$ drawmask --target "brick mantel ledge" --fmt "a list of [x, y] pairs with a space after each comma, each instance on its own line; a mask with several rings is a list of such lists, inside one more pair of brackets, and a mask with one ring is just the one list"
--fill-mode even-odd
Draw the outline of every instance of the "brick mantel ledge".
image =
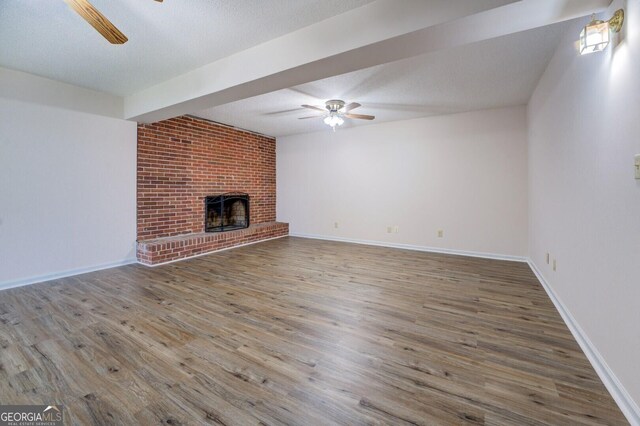
[[155, 265], [167, 262], [186, 258], [219, 250], [232, 247], [288, 235], [289, 231], [289, 224], [280, 222], [266, 222], [252, 225], [248, 228], [224, 232], [198, 233], [138, 241], [137, 246], [137, 257], [139, 262], [146, 265]]

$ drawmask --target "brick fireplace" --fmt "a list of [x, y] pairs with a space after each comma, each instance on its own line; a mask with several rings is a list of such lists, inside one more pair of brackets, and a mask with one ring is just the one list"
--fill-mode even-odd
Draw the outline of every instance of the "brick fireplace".
[[[288, 224], [275, 222], [275, 139], [265, 136], [188, 116], [184, 116], [151, 124], [139, 124], [138, 129], [137, 215], [138, 259], [141, 263], [153, 265], [257, 241], [288, 235]], [[205, 198], [229, 194], [245, 193], [250, 201], [250, 227], [222, 232], [205, 232]]]

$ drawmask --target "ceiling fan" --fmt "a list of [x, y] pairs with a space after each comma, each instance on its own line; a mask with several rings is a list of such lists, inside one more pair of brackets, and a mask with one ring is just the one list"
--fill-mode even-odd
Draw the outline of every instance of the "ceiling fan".
[[[91, 25], [105, 38], [112, 44], [125, 44], [129, 39], [121, 32], [100, 12], [87, 0], [64, 0], [67, 4], [72, 9]], [[154, 0], [157, 2], [161, 2], [164, 0]]]
[[335, 132], [336, 126], [341, 126], [344, 122], [344, 118], [353, 119], [357, 119], [372, 120], [376, 117], [371, 115], [355, 114], [349, 112], [361, 106], [361, 104], [354, 102], [345, 105], [345, 102], [341, 100], [329, 100], [325, 102], [325, 108], [309, 105], [301, 105], [302, 107], [322, 112], [324, 114], [301, 117], [299, 119], [319, 118], [324, 117], [324, 123], [330, 126]]

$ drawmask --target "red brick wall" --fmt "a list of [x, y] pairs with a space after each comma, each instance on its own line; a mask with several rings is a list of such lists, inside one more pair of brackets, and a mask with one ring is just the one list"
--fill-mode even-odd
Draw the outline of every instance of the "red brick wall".
[[195, 118], [183, 116], [152, 124], [138, 124], [137, 191], [137, 230], [138, 240], [142, 240], [200, 232], [204, 231], [204, 196], [233, 191], [247, 192], [250, 196], [250, 219], [252, 224], [275, 221], [276, 210], [275, 139], [232, 128]]

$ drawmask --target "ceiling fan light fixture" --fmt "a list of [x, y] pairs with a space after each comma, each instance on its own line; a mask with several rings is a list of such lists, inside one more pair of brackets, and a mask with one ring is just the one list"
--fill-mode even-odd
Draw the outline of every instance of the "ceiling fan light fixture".
[[324, 120], [324, 123], [331, 127], [335, 130], [335, 127], [344, 124], [344, 119], [336, 115], [329, 115], [331, 116], [327, 116]]
[[345, 119], [352, 119], [371, 120], [375, 119], [375, 116], [362, 114], [356, 114], [349, 112], [362, 106], [360, 103], [353, 102], [346, 104], [343, 100], [334, 100], [325, 101], [325, 107], [324, 109], [318, 106], [308, 105], [304, 104], [300, 107], [324, 113], [321, 115], [298, 117], [298, 119], [323, 118], [323, 122], [331, 128], [335, 132], [337, 126], [344, 125]]

